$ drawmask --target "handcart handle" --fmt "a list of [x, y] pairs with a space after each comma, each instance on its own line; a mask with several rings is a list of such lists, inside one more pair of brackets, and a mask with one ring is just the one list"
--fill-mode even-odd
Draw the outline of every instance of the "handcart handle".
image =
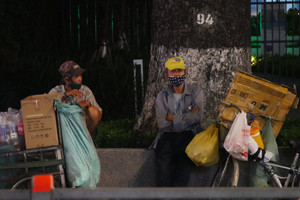
[[243, 112], [242, 111], [238, 106], [231, 103], [225, 102], [226, 101], [222, 101], [220, 102], [224, 104], [228, 107], [232, 107], [236, 108], [239, 112]]

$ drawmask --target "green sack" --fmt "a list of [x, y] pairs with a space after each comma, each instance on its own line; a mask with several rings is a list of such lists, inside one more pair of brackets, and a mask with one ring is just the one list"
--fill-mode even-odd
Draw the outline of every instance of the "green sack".
[[[273, 153], [273, 155], [270, 161], [274, 161], [278, 162], [279, 160], [279, 153], [278, 148], [271, 124], [271, 119], [268, 119], [264, 127], [261, 131], [261, 134], [264, 145], [266, 151], [269, 151]], [[251, 163], [250, 166], [250, 186], [259, 187], [268, 187], [268, 181], [269, 177], [268, 176], [264, 170], [264, 168], [257, 163]]]
[[68, 186], [73, 188], [77, 187], [90, 188], [95, 188], [98, 184], [100, 176], [100, 162], [94, 145], [90, 137], [83, 118], [83, 112], [81, 108], [77, 105], [72, 105], [63, 103], [56, 101], [56, 106], [59, 114], [61, 126], [66, 167], [67, 180]]
[[269, 151], [273, 153], [273, 158], [272, 156], [271, 161], [279, 162], [279, 154], [278, 147], [275, 136], [274, 135], [271, 123], [271, 118], [269, 118], [266, 123], [264, 127], [261, 131], [261, 134], [265, 148], [266, 151]]
[[188, 145], [185, 151], [188, 157], [198, 166], [203, 166], [207, 167], [216, 164], [219, 160], [219, 153], [218, 132], [218, 126], [217, 128], [215, 124], [211, 124], [207, 129], [200, 133], [195, 136], [194, 137]]

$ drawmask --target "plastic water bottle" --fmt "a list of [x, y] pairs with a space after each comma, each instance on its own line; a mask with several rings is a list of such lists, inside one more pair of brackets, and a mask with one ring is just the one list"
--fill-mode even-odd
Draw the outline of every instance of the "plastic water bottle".
[[0, 146], [4, 145], [5, 137], [4, 139], [5, 135], [5, 132], [2, 131], [2, 122], [3, 124], [2, 120], [3, 122], [2, 113], [0, 113]]
[[3, 135], [1, 130], [2, 118], [2, 111], [0, 114], [0, 147], [4, 141], [4, 135]]
[[16, 121], [18, 136], [19, 140], [19, 144], [20, 150], [24, 150], [25, 148], [25, 141], [24, 128], [22, 116], [21, 111], [20, 112], [16, 114]]
[[10, 144], [14, 145], [14, 148], [17, 150], [19, 150], [19, 143], [18, 136], [17, 127], [15, 123], [13, 117], [12, 120], [11, 118], [9, 122], [8, 120], [8, 124], [10, 133]]
[[10, 137], [7, 125], [6, 115], [5, 113], [1, 113], [0, 116], [0, 130], [1, 134], [0, 135], [0, 139], [1, 145], [9, 144], [10, 142]]
[[257, 120], [254, 120], [251, 124], [250, 136], [253, 138], [261, 149], [264, 149], [264, 144], [260, 133], [259, 124]]

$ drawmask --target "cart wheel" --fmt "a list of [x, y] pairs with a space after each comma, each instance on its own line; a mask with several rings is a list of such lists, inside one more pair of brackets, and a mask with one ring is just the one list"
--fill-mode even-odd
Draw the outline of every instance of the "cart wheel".
[[17, 189], [30, 189], [31, 187], [31, 183], [32, 177], [28, 177], [23, 179], [22, 179], [13, 185], [12, 190]]
[[[19, 189], [29, 189], [33, 188], [33, 182], [32, 184], [33, 178], [35, 176], [24, 178], [19, 181], [13, 185], [12, 190]], [[61, 188], [62, 186], [60, 178], [60, 175], [58, 174], [50, 174], [51, 176], [53, 175], [53, 179], [54, 187], [57, 188]]]

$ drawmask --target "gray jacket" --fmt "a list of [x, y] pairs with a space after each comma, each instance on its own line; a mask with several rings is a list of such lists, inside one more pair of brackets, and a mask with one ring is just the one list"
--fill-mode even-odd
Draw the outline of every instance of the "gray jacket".
[[[163, 133], [168, 132], [179, 132], [183, 131], [192, 130], [201, 123], [203, 116], [205, 103], [203, 90], [199, 87], [186, 84], [183, 92], [181, 97], [179, 107], [180, 105], [181, 114], [177, 114], [175, 111], [175, 105], [174, 92], [172, 87], [167, 87], [169, 88], [164, 89], [158, 93], [155, 104], [156, 118], [157, 123], [159, 130], [158, 134], [150, 148], [155, 148], [158, 140], [159, 140]], [[166, 117], [168, 113], [173, 114], [173, 121], [167, 121]], [[199, 112], [191, 112], [193, 106], [197, 106], [199, 108]]]

